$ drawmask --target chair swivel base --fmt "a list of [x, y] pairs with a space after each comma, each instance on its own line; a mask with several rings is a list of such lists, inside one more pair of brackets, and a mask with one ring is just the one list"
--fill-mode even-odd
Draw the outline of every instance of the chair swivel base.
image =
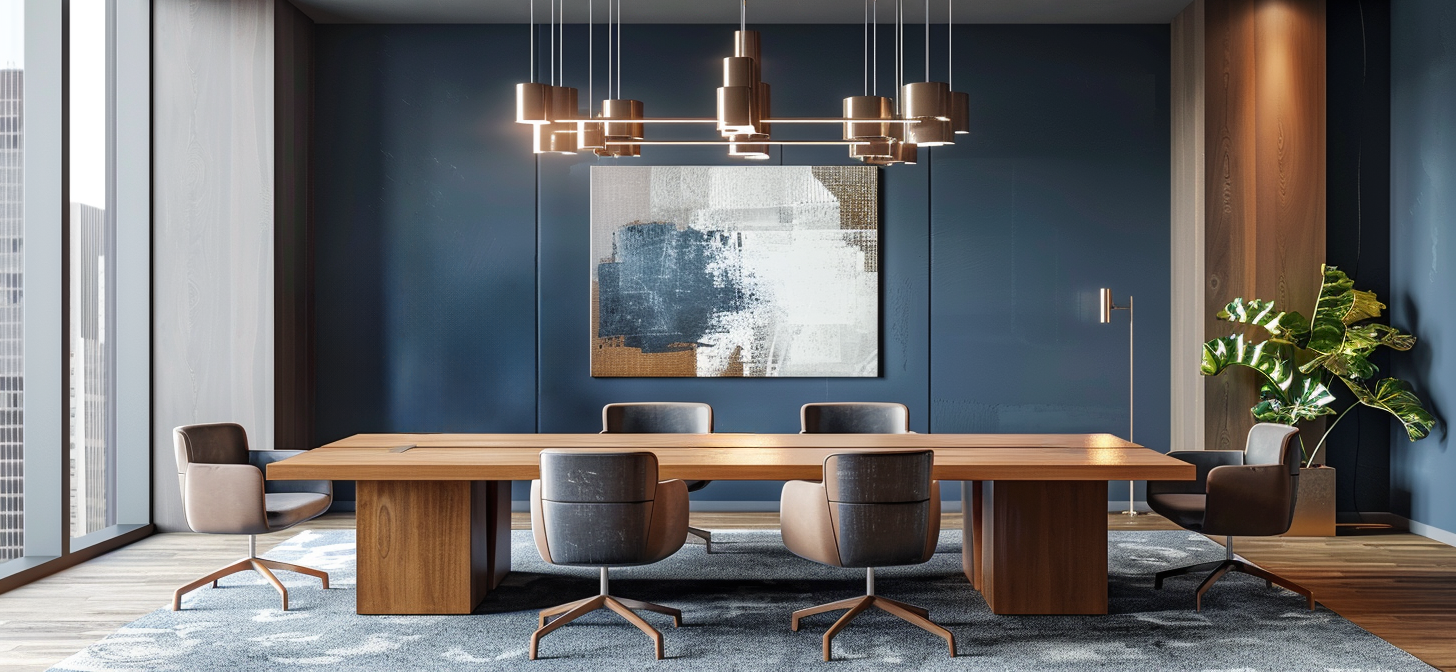
[[174, 594], [172, 605], [172, 611], [180, 611], [182, 598], [187, 593], [210, 582], [215, 589], [220, 579], [233, 574], [250, 570], [259, 572], [280, 593], [282, 602], [282, 611], [288, 611], [288, 592], [279, 579], [270, 570], [290, 571], [316, 577], [321, 580], [323, 589], [329, 589], [329, 575], [321, 570], [255, 557], [245, 558], [211, 573], [178, 589]]
[[[540, 639], [551, 632], [588, 613], [604, 608], [610, 609], [634, 625], [650, 637], [654, 643], [656, 659], [664, 659], [664, 648], [662, 634], [632, 610], [650, 611], [672, 616], [674, 627], [681, 627], [681, 612], [673, 608], [641, 601], [601, 594], [596, 596], [539, 611], [538, 629], [531, 636], [529, 654], [531, 660], [537, 659]], [[560, 616], [554, 620], [548, 621], [551, 616]]]
[[806, 617], [822, 613], [844, 609], [848, 610], [823, 634], [823, 661], [832, 661], [831, 643], [834, 637], [848, 625], [858, 615], [871, 607], [879, 609], [941, 637], [947, 642], [951, 658], [956, 656], [954, 637], [952, 633], [930, 620], [928, 610], [901, 602], [872, 594], [799, 610], [792, 613], [791, 622], [791, 630], [798, 632], [800, 625], [800, 620]]
[[1155, 576], [1155, 589], [1161, 589], [1164, 580], [1171, 577], [1212, 570], [1198, 587], [1195, 602], [1196, 610], [1201, 612], [1201, 600], [1204, 594], [1221, 578], [1230, 571], [1238, 571], [1264, 580], [1271, 589], [1276, 584], [1307, 598], [1309, 610], [1314, 610], [1316, 602], [1312, 592], [1296, 583], [1238, 559], [1226, 559], [1158, 572]]
[[704, 540], [705, 548], [705, 552], [711, 554], [712, 552], [712, 540], [711, 531], [693, 527], [688, 527], [688, 533]]

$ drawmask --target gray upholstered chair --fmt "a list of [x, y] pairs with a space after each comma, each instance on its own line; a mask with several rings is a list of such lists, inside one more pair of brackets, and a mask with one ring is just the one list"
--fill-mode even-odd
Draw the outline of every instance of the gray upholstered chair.
[[[708, 434], [713, 432], [713, 414], [711, 406], [705, 403], [683, 402], [633, 402], [607, 404], [603, 409], [603, 433], [655, 433]], [[689, 526], [688, 533], [703, 539], [707, 553], [712, 553], [711, 531]], [[709, 485], [711, 481], [693, 480], [686, 482], [689, 492], [695, 492]]]
[[540, 454], [541, 479], [532, 482], [531, 499], [532, 528], [539, 553], [551, 565], [600, 567], [600, 594], [539, 612], [538, 629], [531, 635], [529, 656], [536, 660], [540, 638], [585, 614], [605, 607], [624, 617], [654, 640], [656, 659], [663, 659], [663, 635], [632, 610], [646, 610], [671, 616], [675, 627], [682, 623], [679, 609], [609, 595], [608, 568], [649, 564], [670, 556], [683, 546], [687, 536], [688, 500], [686, 484], [680, 480], [659, 481], [657, 456], [649, 452], [614, 453], [546, 450]]
[[806, 403], [801, 409], [801, 433], [855, 433], [888, 434], [910, 433], [909, 426], [908, 408], [904, 404], [880, 402], [838, 402], [834, 403]]
[[1259, 423], [1250, 428], [1244, 451], [1174, 451], [1168, 455], [1195, 465], [1197, 469], [1197, 481], [1150, 481], [1147, 485], [1148, 504], [1156, 512], [1187, 530], [1225, 537], [1226, 559], [1156, 573], [1155, 588], [1161, 588], [1165, 578], [1212, 570], [1196, 590], [1195, 607], [1201, 611], [1201, 598], [1215, 582], [1230, 571], [1240, 571], [1263, 579], [1271, 586], [1277, 584], [1306, 597], [1311, 610], [1316, 603], [1311, 592], [1295, 583], [1237, 558], [1234, 552], [1233, 536], [1273, 536], [1285, 533], [1291, 525], [1297, 500], [1300, 451], [1295, 439], [1298, 431], [1295, 427], [1272, 423]]
[[271, 570], [285, 570], [318, 577], [326, 590], [329, 586], [327, 573], [319, 570], [256, 557], [256, 535], [283, 530], [316, 517], [327, 511], [332, 501], [331, 481], [265, 481], [263, 469], [269, 464], [298, 454], [304, 451], [250, 451], [245, 430], [237, 424], [219, 423], [181, 426], [174, 429], [174, 446], [185, 517], [190, 528], [198, 533], [248, 535], [249, 556], [178, 589], [174, 594], [172, 610], [180, 610], [183, 595], [210, 582], [215, 588], [219, 579], [241, 571], [255, 570], [271, 583], [281, 595], [283, 611], [288, 609], [288, 592]]
[[931, 621], [927, 610], [875, 594], [875, 567], [920, 564], [933, 558], [940, 530], [939, 482], [932, 480], [934, 451], [845, 453], [830, 455], [824, 461], [822, 482], [790, 481], [782, 488], [780, 518], [784, 544], [795, 554], [825, 565], [866, 569], [866, 595], [792, 612], [791, 629], [798, 632], [801, 619], [815, 614], [848, 609], [823, 635], [823, 659], [831, 660], [831, 640], [858, 615], [872, 606], [946, 639], [952, 658], [956, 654], [953, 634]]

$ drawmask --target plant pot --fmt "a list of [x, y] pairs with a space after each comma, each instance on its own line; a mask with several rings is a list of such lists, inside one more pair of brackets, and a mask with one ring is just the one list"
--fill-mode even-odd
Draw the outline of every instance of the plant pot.
[[1298, 491], [1293, 521], [1289, 530], [1282, 536], [1293, 537], [1328, 537], [1336, 535], [1336, 469], [1321, 465], [1311, 468], [1301, 468], [1298, 483]]

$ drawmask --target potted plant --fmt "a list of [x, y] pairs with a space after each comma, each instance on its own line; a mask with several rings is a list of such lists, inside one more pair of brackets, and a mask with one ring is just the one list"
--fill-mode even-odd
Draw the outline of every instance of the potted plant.
[[1389, 377], [1376, 380], [1378, 369], [1367, 357], [1381, 346], [1405, 351], [1414, 346], [1416, 338], [1387, 325], [1371, 322], [1385, 307], [1372, 292], [1353, 289], [1353, 281], [1334, 266], [1321, 266], [1323, 281], [1311, 320], [1296, 312], [1278, 310], [1272, 301], [1234, 299], [1216, 317], [1232, 323], [1259, 326], [1269, 333], [1269, 339], [1254, 344], [1241, 333], [1214, 339], [1204, 344], [1200, 373], [1214, 377], [1232, 365], [1251, 368], [1261, 375], [1260, 400], [1251, 410], [1255, 420], [1293, 425], [1336, 413], [1330, 406], [1337, 399], [1330, 389], [1337, 378], [1356, 400], [1330, 424], [1312, 450], [1300, 439], [1304, 460], [1294, 524], [1290, 536], [1331, 536], [1335, 531], [1334, 469], [1313, 463], [1333, 428], [1358, 404], [1387, 411], [1403, 424], [1411, 442], [1427, 437], [1436, 421], [1404, 381]]

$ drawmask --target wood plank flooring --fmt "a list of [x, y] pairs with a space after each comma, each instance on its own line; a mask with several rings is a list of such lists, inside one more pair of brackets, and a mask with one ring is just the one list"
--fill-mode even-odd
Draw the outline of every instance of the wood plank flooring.
[[[1456, 671], [1456, 549], [1414, 534], [1395, 534], [1307, 539], [1237, 539], [1236, 550], [1246, 558], [1311, 588], [1323, 605], [1438, 668]], [[0, 596], [0, 672], [40, 671], [152, 610], [166, 605], [175, 587], [246, 555], [246, 539], [192, 534], [160, 534]], [[690, 524], [709, 529], [776, 529], [777, 513], [694, 513]], [[353, 514], [330, 514], [289, 531], [258, 538], [260, 554], [296, 533], [301, 529], [353, 529]], [[1177, 529], [1157, 516], [1128, 517], [1109, 513], [1111, 529]], [[943, 528], [960, 528], [960, 513], [944, 514]], [[514, 529], [529, 529], [528, 514], [513, 514]]]

